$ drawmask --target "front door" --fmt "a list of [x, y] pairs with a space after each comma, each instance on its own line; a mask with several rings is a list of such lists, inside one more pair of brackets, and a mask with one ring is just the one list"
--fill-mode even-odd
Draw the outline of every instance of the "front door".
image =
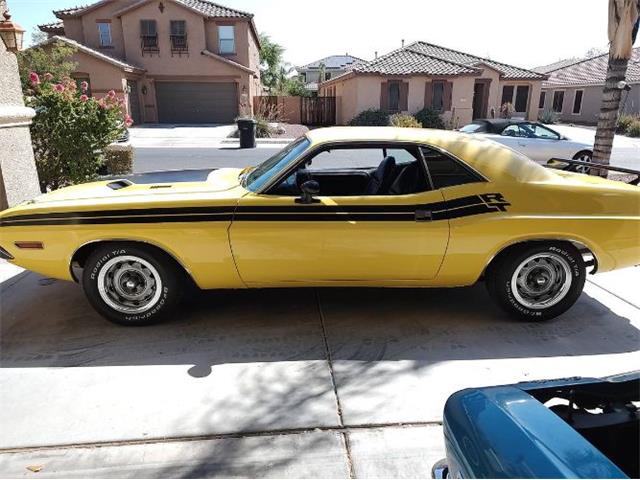
[[[305, 162], [279, 185], [262, 194], [249, 193], [240, 200], [230, 231], [230, 239], [236, 264], [243, 281], [251, 286], [301, 284], [418, 284], [435, 277], [442, 262], [449, 236], [448, 220], [434, 219], [432, 212], [442, 207], [443, 197], [440, 191], [431, 190], [427, 180], [420, 154], [417, 148], [380, 145], [345, 149], [343, 145], [339, 148], [328, 147], [314, 153], [310, 165]], [[299, 190], [300, 178], [317, 180], [320, 185], [320, 193], [315, 199], [315, 203], [301, 204]]]
[[476, 80], [474, 84], [474, 90], [472, 106], [473, 119], [480, 119], [487, 118], [488, 98], [489, 92], [490, 80]]
[[127, 80], [128, 94], [128, 104], [129, 112], [134, 124], [137, 125], [142, 122], [140, 112], [140, 108], [138, 92], [138, 86], [137, 81], [133, 80]]

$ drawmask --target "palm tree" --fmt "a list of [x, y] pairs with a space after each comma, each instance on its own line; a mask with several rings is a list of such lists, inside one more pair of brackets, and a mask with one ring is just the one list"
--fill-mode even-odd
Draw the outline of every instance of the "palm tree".
[[[595, 140], [593, 158], [594, 163], [609, 164], [620, 104], [628, 64], [633, 52], [633, 47], [638, 31], [640, 11], [640, 0], [609, 0], [608, 34], [610, 46], [606, 81], [603, 92], [603, 98], [598, 123]], [[598, 169], [594, 173], [599, 174]]]

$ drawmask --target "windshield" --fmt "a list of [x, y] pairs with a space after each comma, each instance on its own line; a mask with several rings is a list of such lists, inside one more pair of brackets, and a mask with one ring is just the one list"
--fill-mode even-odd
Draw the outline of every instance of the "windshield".
[[461, 132], [468, 133], [474, 133], [478, 131], [482, 128], [482, 125], [473, 123], [465, 126], [460, 129]]
[[310, 141], [305, 137], [301, 137], [290, 144], [276, 154], [245, 174], [241, 179], [241, 183], [243, 187], [255, 192], [259, 190], [275, 176], [288, 166], [290, 162], [299, 156], [310, 145]]

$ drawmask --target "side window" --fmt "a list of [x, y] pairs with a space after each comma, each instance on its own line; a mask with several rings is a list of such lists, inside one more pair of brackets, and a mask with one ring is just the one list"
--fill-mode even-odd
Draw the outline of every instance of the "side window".
[[555, 140], [559, 140], [560, 138], [559, 134], [541, 125], [535, 124], [527, 124], [528, 128], [530, 128], [533, 136], [540, 139]]
[[502, 137], [503, 136], [516, 137], [526, 137], [527, 135], [521, 129], [519, 125], [511, 125], [507, 127], [501, 132]]
[[460, 185], [482, 181], [479, 177], [459, 162], [445, 154], [434, 149], [426, 147], [422, 147], [422, 152], [427, 164], [428, 169], [435, 189], [439, 189], [457, 185]]
[[310, 171], [316, 171], [353, 168], [358, 169], [368, 169], [377, 168], [380, 163], [384, 158], [382, 148], [350, 148], [348, 149], [335, 149], [325, 150], [316, 155], [312, 158], [311, 163], [307, 165], [306, 169]]

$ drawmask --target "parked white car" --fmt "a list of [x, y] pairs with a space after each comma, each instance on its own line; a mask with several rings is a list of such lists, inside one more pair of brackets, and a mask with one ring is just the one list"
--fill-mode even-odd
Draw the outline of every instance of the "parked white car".
[[476, 120], [460, 129], [462, 132], [480, 135], [498, 142], [524, 154], [536, 162], [545, 163], [552, 158], [559, 158], [572, 159], [590, 162], [592, 157], [593, 148], [591, 144], [571, 140], [565, 136], [540, 123], [514, 119], [483, 119]]

